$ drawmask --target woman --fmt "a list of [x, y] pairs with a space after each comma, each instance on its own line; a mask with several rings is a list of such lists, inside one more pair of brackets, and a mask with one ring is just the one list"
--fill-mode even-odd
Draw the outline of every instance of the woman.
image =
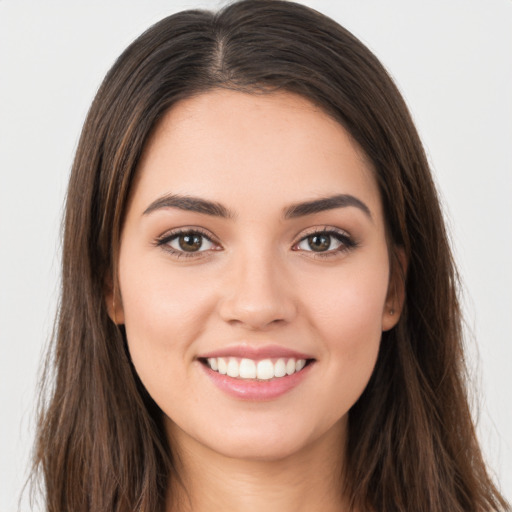
[[56, 382], [50, 403], [42, 415], [36, 460], [44, 475], [49, 510], [131, 511], [136, 510], [240, 510], [407, 511], [510, 510], [488, 477], [474, 433], [465, 393], [456, 275], [426, 157], [403, 100], [379, 62], [358, 40], [330, 19], [291, 2], [255, 1], [238, 2], [215, 14], [191, 11], [166, 18], [142, 35], [120, 56], [99, 90], [83, 129], [69, 186], [65, 223], [62, 300], [55, 343]]

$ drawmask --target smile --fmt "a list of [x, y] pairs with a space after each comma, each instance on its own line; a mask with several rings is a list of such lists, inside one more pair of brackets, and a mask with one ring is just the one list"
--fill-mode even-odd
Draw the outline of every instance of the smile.
[[247, 358], [225, 357], [213, 357], [202, 360], [210, 369], [223, 375], [244, 380], [268, 380], [290, 376], [300, 371], [308, 364], [306, 359], [287, 358], [255, 360]]
[[298, 387], [303, 381], [308, 379], [317, 360], [312, 355], [274, 344], [258, 346], [252, 346], [246, 343], [242, 343], [198, 355], [197, 359], [204, 374], [216, 387], [224, 393], [238, 400], [263, 401], [274, 400]]

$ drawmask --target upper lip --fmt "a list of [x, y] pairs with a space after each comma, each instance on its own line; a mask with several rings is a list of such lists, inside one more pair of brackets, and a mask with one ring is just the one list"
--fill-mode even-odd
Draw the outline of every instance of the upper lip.
[[222, 357], [234, 357], [251, 359], [256, 360], [275, 358], [313, 359], [314, 358], [310, 355], [277, 345], [252, 346], [250, 345], [234, 345], [199, 355], [198, 358], [203, 359]]

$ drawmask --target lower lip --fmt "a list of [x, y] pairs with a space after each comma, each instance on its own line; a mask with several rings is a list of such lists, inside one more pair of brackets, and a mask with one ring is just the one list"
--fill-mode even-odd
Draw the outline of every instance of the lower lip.
[[204, 364], [200, 363], [206, 374], [210, 379], [220, 390], [233, 397], [244, 400], [261, 401], [266, 401], [275, 399], [287, 393], [300, 384], [309, 373], [314, 364], [312, 361], [300, 371], [288, 376], [264, 380], [242, 379], [230, 377], [227, 375], [223, 375], [218, 372], [214, 371]]

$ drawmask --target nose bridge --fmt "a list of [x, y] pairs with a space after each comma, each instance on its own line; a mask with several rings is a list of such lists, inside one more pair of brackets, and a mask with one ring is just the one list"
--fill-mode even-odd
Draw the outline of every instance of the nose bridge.
[[282, 260], [274, 247], [258, 247], [250, 246], [245, 250], [241, 250], [231, 261], [231, 272], [226, 272], [226, 279], [230, 281], [225, 286], [226, 293], [222, 302], [221, 315], [225, 321], [241, 324], [248, 328], [255, 329], [262, 329], [277, 323], [284, 323], [290, 321], [295, 313], [296, 306], [290, 283], [287, 283], [286, 271]]

